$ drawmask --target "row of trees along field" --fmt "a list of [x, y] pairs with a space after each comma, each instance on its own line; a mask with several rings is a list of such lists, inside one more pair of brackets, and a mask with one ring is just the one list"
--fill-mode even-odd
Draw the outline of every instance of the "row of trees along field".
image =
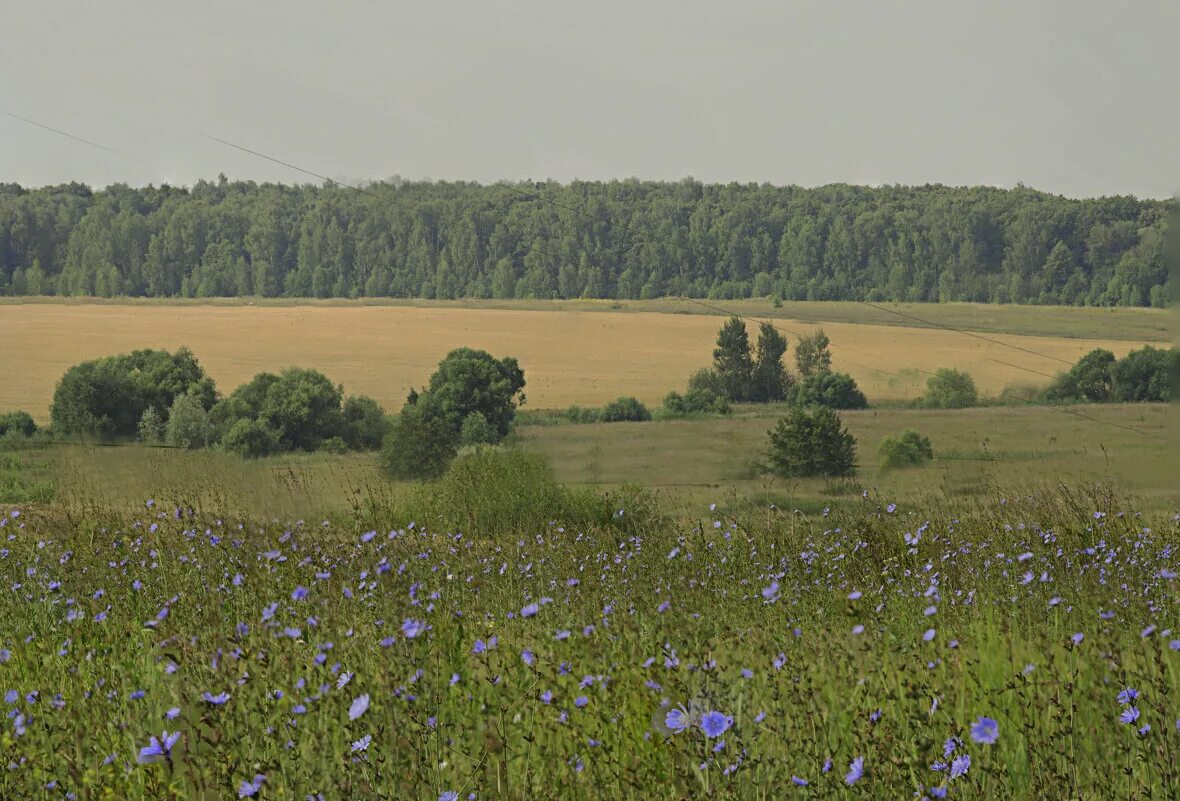
[[786, 299], [1004, 302], [1163, 306], [1169, 293], [1163, 251], [1170, 203], [1124, 197], [1073, 200], [1028, 189], [832, 185], [809, 189], [792, 186], [626, 181], [485, 185], [444, 182], [381, 182], [359, 192], [346, 188], [230, 182], [223, 177], [188, 188], [114, 185], [99, 191], [77, 183], [31, 190], [0, 183], [0, 295], [189, 296], [503, 298], [653, 298], [670, 295], [724, 298], [776, 295]]

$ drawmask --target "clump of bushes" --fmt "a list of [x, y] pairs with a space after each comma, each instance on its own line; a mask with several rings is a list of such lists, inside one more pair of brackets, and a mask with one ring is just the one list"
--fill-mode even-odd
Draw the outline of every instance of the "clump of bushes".
[[683, 395], [675, 391], [668, 392], [663, 401], [663, 407], [666, 417], [681, 417], [694, 414], [717, 414], [722, 415], [731, 413], [731, 405], [726, 398], [706, 388], [693, 388]]
[[927, 391], [921, 403], [929, 408], [948, 409], [956, 409], [972, 407], [978, 404], [978, 393], [973, 378], [966, 372], [950, 368], [940, 368], [927, 381]]
[[671, 392], [665, 397], [664, 406], [667, 416], [682, 416], [694, 413], [729, 413], [729, 402], [763, 402], [786, 401], [797, 406], [824, 406], [835, 409], [859, 409], [868, 407], [867, 400], [850, 375], [831, 371], [830, 338], [820, 329], [800, 338], [795, 349], [795, 361], [798, 377], [789, 372], [783, 364], [788, 342], [770, 322], [760, 324], [757, 348], [752, 350], [744, 322], [739, 317], [733, 317], [724, 324], [719, 333], [712, 367], [699, 370], [689, 378], [687, 394]]
[[1180, 376], [1180, 350], [1173, 348], [1165, 350], [1146, 345], [1118, 360], [1110, 350], [1098, 348], [1088, 353], [1066, 372], [1060, 375], [1045, 392], [1045, 399], [1052, 401], [1091, 402], [1097, 403], [1116, 402], [1164, 402], [1171, 399], [1175, 390], [1176, 376]]
[[50, 412], [52, 427], [56, 433], [104, 437], [135, 437], [146, 409], [153, 408], [166, 425], [169, 411], [178, 397], [191, 394], [205, 411], [213, 406], [217, 398], [216, 388], [188, 348], [182, 348], [173, 353], [161, 350], [144, 350], [83, 362], [68, 369], [56, 386]]
[[623, 396], [607, 404], [600, 409], [591, 408], [574, 405], [568, 408], [564, 414], [566, 420], [571, 423], [596, 423], [635, 422], [650, 421], [653, 417], [644, 404], [633, 397]]
[[767, 456], [773, 471], [782, 477], [799, 477], [822, 476], [838, 477], [854, 475], [856, 468], [855, 458], [856, 440], [843, 426], [839, 416], [830, 408], [821, 406], [813, 409], [794, 408], [770, 430]]
[[50, 413], [56, 434], [135, 438], [146, 444], [190, 448], [208, 447], [219, 443], [225, 449], [251, 458], [289, 450], [341, 452], [350, 449], [374, 449], [380, 446], [389, 424], [380, 405], [365, 396], [344, 397], [343, 388], [313, 369], [290, 368], [279, 374], [261, 373], [221, 400], [213, 383], [187, 347], [174, 352], [145, 350], [83, 362], [67, 370], [56, 388]]
[[[207, 416], [208, 440], [221, 442], [226, 449], [246, 457], [256, 457], [284, 451], [341, 451], [349, 449], [370, 449], [379, 446], [387, 427], [384, 412], [372, 399], [362, 396], [344, 399], [343, 389], [315, 369], [289, 368], [279, 374], [261, 373], [214, 406]], [[169, 444], [178, 445], [195, 442], [202, 434], [201, 420], [190, 404], [185, 410], [187, 427], [175, 433], [170, 419], [168, 434]]]
[[846, 373], [832, 372], [817, 372], [806, 378], [795, 387], [792, 396], [793, 404], [801, 406], [819, 406], [841, 410], [850, 410], [867, 408], [867, 399], [857, 386], [853, 378]]
[[649, 421], [653, 418], [647, 408], [634, 397], [625, 396], [617, 399], [607, 404], [602, 408], [599, 416], [601, 421], [606, 423], [619, 422], [636, 422]]
[[884, 437], [877, 448], [881, 466], [887, 468], [894, 468], [920, 465], [934, 458], [933, 449], [929, 438], [913, 430], [907, 430], [898, 437]]
[[7, 436], [13, 437], [17, 436], [30, 437], [36, 433], [37, 427], [35, 422], [31, 415], [26, 412], [19, 410], [0, 414], [0, 437]]

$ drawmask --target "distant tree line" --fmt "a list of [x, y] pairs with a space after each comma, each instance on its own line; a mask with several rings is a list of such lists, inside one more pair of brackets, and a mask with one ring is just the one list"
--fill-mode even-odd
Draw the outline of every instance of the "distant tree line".
[[960, 301], [1165, 306], [1169, 280], [1163, 253], [1170, 203], [1126, 197], [1071, 199], [1026, 189], [833, 185], [809, 189], [794, 186], [628, 181], [517, 184], [511, 187], [458, 182], [380, 182], [358, 192], [345, 188], [231, 182], [222, 177], [189, 188], [116, 185], [97, 191], [78, 183], [33, 189], [0, 183], [0, 295], [199, 297], [654, 298], [672, 295], [723, 298], [758, 296], [816, 300]]

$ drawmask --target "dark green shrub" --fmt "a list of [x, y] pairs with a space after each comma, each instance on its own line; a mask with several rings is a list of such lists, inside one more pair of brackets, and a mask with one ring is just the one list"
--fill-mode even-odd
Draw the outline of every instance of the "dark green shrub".
[[1170, 399], [1170, 379], [1169, 374], [1177, 351], [1146, 347], [1131, 352], [1114, 364], [1111, 374], [1112, 384], [1112, 399], [1116, 402], [1164, 402]]
[[647, 491], [625, 488], [606, 495], [584, 488], [570, 489], [559, 484], [542, 456], [534, 453], [499, 446], [480, 448], [457, 455], [439, 481], [423, 486], [412, 498], [409, 505], [418, 507], [415, 512], [435, 527], [486, 537], [551, 532], [555, 526], [610, 526], [628, 530], [641, 530], [657, 521], [660, 515], [658, 503]]
[[923, 405], [931, 408], [954, 409], [973, 407], [978, 403], [978, 394], [974, 380], [968, 373], [950, 368], [940, 368], [927, 381], [927, 391], [922, 401]]
[[508, 434], [516, 407], [523, 402], [524, 375], [515, 358], [494, 359], [487, 351], [461, 348], [452, 351], [440, 362], [424, 394], [432, 399], [438, 412], [448, 418], [456, 434], [464, 419], [473, 412], [480, 412], [501, 438]]
[[341, 410], [343, 392], [341, 387], [335, 385], [324, 375], [316, 370], [300, 368], [287, 368], [268, 387], [257, 416], [276, 431], [283, 450], [317, 450], [324, 440], [341, 434], [344, 429], [344, 422]]
[[726, 385], [720, 374], [710, 368], [701, 368], [690, 376], [687, 383], [687, 392], [691, 394], [694, 390], [707, 391], [718, 397], [726, 398]]
[[797, 384], [792, 399], [795, 405], [804, 406], [821, 406], [833, 409], [860, 409], [868, 407], [867, 400], [854, 381], [848, 374], [836, 372], [823, 372], [814, 374]]
[[668, 393], [664, 398], [663, 407], [667, 416], [675, 417], [693, 414], [729, 414], [731, 410], [730, 402], [722, 396], [707, 388], [690, 389], [684, 396], [674, 391]]
[[1113, 371], [1116, 360], [1114, 354], [1109, 350], [1098, 348], [1086, 354], [1067, 372], [1060, 375], [1046, 391], [1046, 396], [1048, 400], [1071, 401], [1109, 402], [1113, 395]]
[[775, 474], [786, 477], [831, 476], [849, 476], [855, 473], [855, 439], [842, 425], [840, 418], [831, 408], [821, 406], [810, 410], [801, 408], [792, 409], [769, 433], [768, 459]]
[[37, 429], [34, 419], [26, 412], [20, 410], [0, 414], [0, 436], [8, 435], [13, 436], [18, 435], [28, 437], [33, 435]]
[[260, 373], [213, 407], [208, 418], [211, 439], [223, 438], [240, 420], [256, 420], [264, 423], [278, 438], [278, 450], [319, 450], [327, 439], [338, 437], [347, 444], [356, 443], [356, 447], [366, 447], [373, 442], [377, 431], [383, 431], [384, 415], [379, 406], [370, 399], [361, 397], [352, 400], [350, 421], [342, 410], [343, 389], [317, 370], [289, 367], [280, 374]]
[[907, 430], [899, 437], [884, 437], [878, 447], [878, 451], [881, 467], [891, 468], [920, 465], [932, 459], [934, 455], [931, 443], [928, 438], [913, 430]]
[[620, 422], [628, 422], [651, 421], [651, 415], [647, 408], [634, 397], [621, 397], [603, 406], [599, 416], [600, 420], [607, 423]]
[[165, 415], [178, 396], [193, 395], [204, 409], [209, 409], [216, 400], [216, 389], [188, 348], [182, 348], [174, 353], [156, 350], [144, 350], [80, 363], [67, 370], [56, 387], [51, 408], [52, 428], [63, 434], [78, 434], [108, 437], [133, 437], [137, 435], [138, 424], [146, 408], [152, 406]]
[[210, 421], [214, 439], [222, 439], [227, 431], [242, 419], [254, 420], [258, 418], [270, 387], [280, 379], [276, 374], [263, 372], [255, 375], [251, 381], [238, 387], [227, 397], [216, 404], [210, 411]]
[[342, 414], [344, 425], [344, 432], [342, 436], [349, 448], [357, 450], [374, 450], [379, 449], [390, 424], [383, 408], [374, 400], [367, 396], [360, 395], [347, 397], [343, 403]]
[[449, 417], [439, 412], [424, 395], [414, 405], [407, 405], [394, 421], [385, 437], [380, 455], [380, 464], [392, 478], [403, 481], [432, 479], [441, 476], [457, 453], [459, 434]]
[[241, 418], [234, 423], [221, 439], [221, 444], [224, 449], [245, 458], [256, 458], [273, 454], [279, 450], [279, 438], [277, 433], [265, 422], [248, 418]]

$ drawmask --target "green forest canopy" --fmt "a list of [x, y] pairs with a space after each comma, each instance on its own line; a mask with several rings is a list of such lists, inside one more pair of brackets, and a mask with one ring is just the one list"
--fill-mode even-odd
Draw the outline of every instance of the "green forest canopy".
[[31, 190], [0, 183], [0, 295], [391, 297], [456, 298], [652, 298], [670, 295], [723, 298], [776, 295], [786, 299], [1004, 302], [1163, 306], [1168, 295], [1163, 246], [1171, 202], [1121, 196], [1073, 200], [1028, 189], [830, 185], [818, 187], [630, 181], [482, 185], [462, 182], [385, 182], [368, 185], [363, 193], [342, 187], [231, 182], [223, 177], [188, 188], [114, 185], [98, 192], [78, 183]]

